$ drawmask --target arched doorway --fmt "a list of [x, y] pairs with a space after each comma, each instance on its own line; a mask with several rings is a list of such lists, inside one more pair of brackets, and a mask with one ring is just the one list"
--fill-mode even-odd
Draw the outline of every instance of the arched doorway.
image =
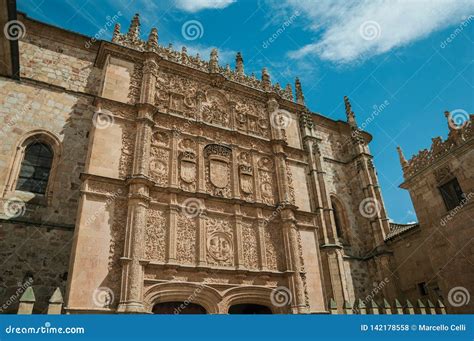
[[192, 303], [186, 302], [166, 302], [162, 303], [155, 304], [152, 310], [152, 314], [207, 314], [207, 310], [200, 305]]
[[230, 307], [228, 313], [231, 314], [272, 314], [272, 313], [271, 309], [263, 305], [255, 304], [237, 304]]

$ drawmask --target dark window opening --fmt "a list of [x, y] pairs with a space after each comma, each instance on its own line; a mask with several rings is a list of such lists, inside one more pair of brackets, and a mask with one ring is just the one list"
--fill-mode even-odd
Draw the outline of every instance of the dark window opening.
[[443, 199], [446, 207], [448, 211], [453, 209], [457, 207], [461, 202], [464, 198], [464, 194], [456, 178], [439, 187], [440, 192]]
[[36, 142], [27, 146], [24, 158], [21, 164], [19, 176], [16, 188], [18, 190], [30, 192], [38, 194], [45, 194], [51, 169], [53, 158], [53, 153], [50, 147], [43, 143]]
[[426, 283], [424, 282], [420, 282], [422, 283], [418, 283], [418, 290], [420, 295], [422, 296], [426, 296], [428, 293], [428, 289], [427, 291]]
[[154, 306], [152, 310], [153, 314], [207, 314], [207, 311], [201, 306], [197, 304], [192, 303], [185, 301], [187, 302], [171, 302], [159, 303]]
[[228, 312], [230, 314], [272, 314], [272, 313], [271, 309], [265, 306], [256, 304], [237, 304], [232, 306], [231, 306]]

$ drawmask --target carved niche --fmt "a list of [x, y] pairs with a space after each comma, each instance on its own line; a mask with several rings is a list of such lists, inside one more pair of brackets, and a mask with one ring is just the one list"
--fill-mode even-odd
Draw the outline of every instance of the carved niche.
[[233, 230], [230, 223], [227, 219], [210, 217], [206, 222], [207, 232], [207, 263], [215, 265], [232, 265], [234, 256], [233, 235]]
[[150, 175], [151, 179], [157, 183], [162, 186], [167, 186], [168, 182], [170, 151], [170, 137], [168, 132], [162, 131], [155, 131], [152, 136], [151, 148], [150, 153]]
[[247, 152], [241, 152], [238, 157], [239, 165], [239, 178], [240, 188], [241, 194], [243, 198], [249, 200], [253, 199], [254, 187], [254, 181], [253, 168], [251, 164], [251, 154]]
[[232, 151], [230, 148], [220, 145], [212, 144], [205, 147], [204, 151], [204, 155], [206, 159], [206, 187], [209, 192], [214, 195], [224, 197], [231, 197], [231, 161]]
[[218, 125], [226, 128], [230, 128], [230, 114], [229, 105], [227, 99], [224, 94], [219, 91], [215, 89], [209, 89], [206, 93], [203, 101], [201, 104], [201, 116], [203, 121], [207, 123]]
[[180, 179], [179, 184], [181, 189], [188, 191], [196, 191], [197, 167], [197, 158], [196, 154], [197, 146], [196, 142], [190, 139], [182, 139], [179, 144], [179, 173]]
[[274, 172], [273, 174], [274, 166], [273, 161], [268, 157], [264, 156], [259, 159], [258, 164], [258, 169], [259, 183], [262, 200], [265, 204], [273, 205], [275, 196], [274, 185], [275, 181], [274, 180]]

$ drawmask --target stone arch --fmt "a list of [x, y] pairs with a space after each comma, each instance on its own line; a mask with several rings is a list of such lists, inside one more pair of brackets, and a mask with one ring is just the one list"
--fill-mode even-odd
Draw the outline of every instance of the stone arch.
[[221, 294], [216, 290], [206, 285], [184, 282], [170, 282], [166, 283], [162, 283], [151, 286], [146, 292], [144, 296], [144, 302], [149, 312], [151, 312], [155, 304], [161, 303], [181, 301], [182, 302], [188, 302], [200, 305], [206, 310], [208, 314], [215, 314], [219, 313], [218, 305], [222, 298]]
[[349, 221], [347, 215], [347, 211], [343, 203], [335, 194], [331, 194], [330, 197], [332, 210], [336, 229], [337, 237], [343, 244], [347, 245], [351, 245], [351, 234], [349, 230]]
[[29, 132], [22, 136], [17, 143], [14, 155], [11, 162], [4, 192], [2, 197], [7, 197], [13, 194], [15, 191], [20, 171], [22, 162], [25, 156], [26, 148], [31, 144], [36, 142], [43, 143], [49, 146], [53, 153], [53, 158], [46, 191], [44, 195], [46, 202], [50, 202], [53, 192], [53, 185], [62, 152], [62, 145], [58, 136], [53, 133], [46, 130], [38, 129]]
[[273, 314], [283, 314], [289, 312], [289, 306], [278, 307], [273, 304], [271, 299], [274, 289], [269, 288], [265, 287], [257, 287], [251, 286], [249, 287], [239, 287], [230, 289], [224, 293], [224, 296], [222, 304], [222, 308], [226, 313], [229, 311], [230, 307], [239, 304], [253, 304], [265, 306], [271, 310]]

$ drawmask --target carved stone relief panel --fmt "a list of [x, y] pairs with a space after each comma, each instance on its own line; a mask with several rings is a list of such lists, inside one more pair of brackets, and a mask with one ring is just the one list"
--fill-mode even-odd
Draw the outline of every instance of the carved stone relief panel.
[[147, 221], [145, 241], [145, 258], [154, 261], [160, 262], [164, 262], [165, 258], [167, 227], [167, 219], [165, 215], [164, 210], [159, 208], [150, 208], [147, 212]]
[[269, 118], [266, 112], [265, 104], [250, 98], [241, 96], [240, 95], [230, 94], [232, 102], [235, 103], [234, 116], [235, 114], [235, 128], [242, 132], [259, 136], [265, 138], [269, 138]]
[[203, 86], [191, 78], [187, 78], [165, 71], [159, 70], [157, 76], [155, 104], [159, 107], [164, 108], [173, 113], [182, 115], [186, 117], [194, 119], [196, 118], [197, 102], [197, 89]]
[[128, 125], [123, 126], [122, 141], [122, 147], [120, 160], [119, 165], [119, 175], [122, 179], [126, 177], [132, 173], [133, 162], [133, 158], [136, 132], [135, 128]]
[[122, 268], [120, 262], [120, 258], [123, 254], [123, 250], [127, 217], [127, 201], [116, 199], [113, 204], [113, 222], [111, 226], [111, 233], [109, 249], [109, 259], [108, 263], [109, 277], [109, 282], [113, 287], [114, 292], [120, 292], [121, 272]]
[[234, 259], [234, 232], [229, 218], [215, 217], [209, 217], [206, 222], [207, 236], [207, 262], [212, 265], [227, 266], [233, 265]]
[[249, 269], [259, 269], [258, 252], [258, 237], [257, 224], [250, 220], [242, 220], [242, 238], [243, 248], [244, 266]]
[[223, 197], [231, 197], [231, 173], [232, 169], [231, 164], [231, 157], [232, 151], [230, 148], [220, 145], [212, 144], [205, 147], [204, 152], [206, 167], [206, 183], [207, 191], [213, 195]]
[[170, 160], [170, 149], [169, 151], [170, 138], [169, 133], [164, 131], [157, 131], [153, 133], [152, 138], [150, 154], [150, 176], [152, 180], [156, 181], [159, 185], [163, 186], [167, 186], [168, 184], [169, 164]]
[[268, 157], [264, 156], [259, 159], [258, 164], [259, 169], [258, 170], [259, 182], [260, 190], [263, 202], [267, 204], [272, 205], [275, 203], [275, 199], [276, 195], [275, 190], [274, 165], [273, 161]]
[[178, 167], [179, 171], [179, 185], [181, 189], [188, 191], [196, 191], [197, 173], [197, 143], [193, 140], [185, 138], [180, 140], [179, 145]]
[[197, 230], [197, 224], [195, 218], [189, 218], [180, 212], [177, 218], [176, 248], [176, 252], [178, 263], [183, 264], [194, 265], [196, 262], [196, 252]]
[[141, 86], [143, 77], [143, 65], [136, 63], [135, 62], [134, 69], [131, 76], [129, 90], [128, 99], [128, 103], [130, 104], [134, 104], [138, 102], [140, 97]]
[[266, 224], [264, 231], [265, 242], [267, 263], [267, 267], [271, 270], [275, 270], [284, 271], [284, 262], [282, 234], [281, 230], [278, 224], [272, 222], [272, 224]]
[[254, 190], [254, 175], [252, 163], [252, 158], [250, 152], [241, 152], [238, 157], [239, 166], [239, 180], [240, 192], [243, 200], [253, 200]]
[[206, 94], [204, 100], [201, 104], [201, 117], [204, 122], [221, 126], [227, 128], [231, 128], [231, 120], [229, 106], [228, 102], [224, 94], [217, 90], [213, 89], [209, 89]]

